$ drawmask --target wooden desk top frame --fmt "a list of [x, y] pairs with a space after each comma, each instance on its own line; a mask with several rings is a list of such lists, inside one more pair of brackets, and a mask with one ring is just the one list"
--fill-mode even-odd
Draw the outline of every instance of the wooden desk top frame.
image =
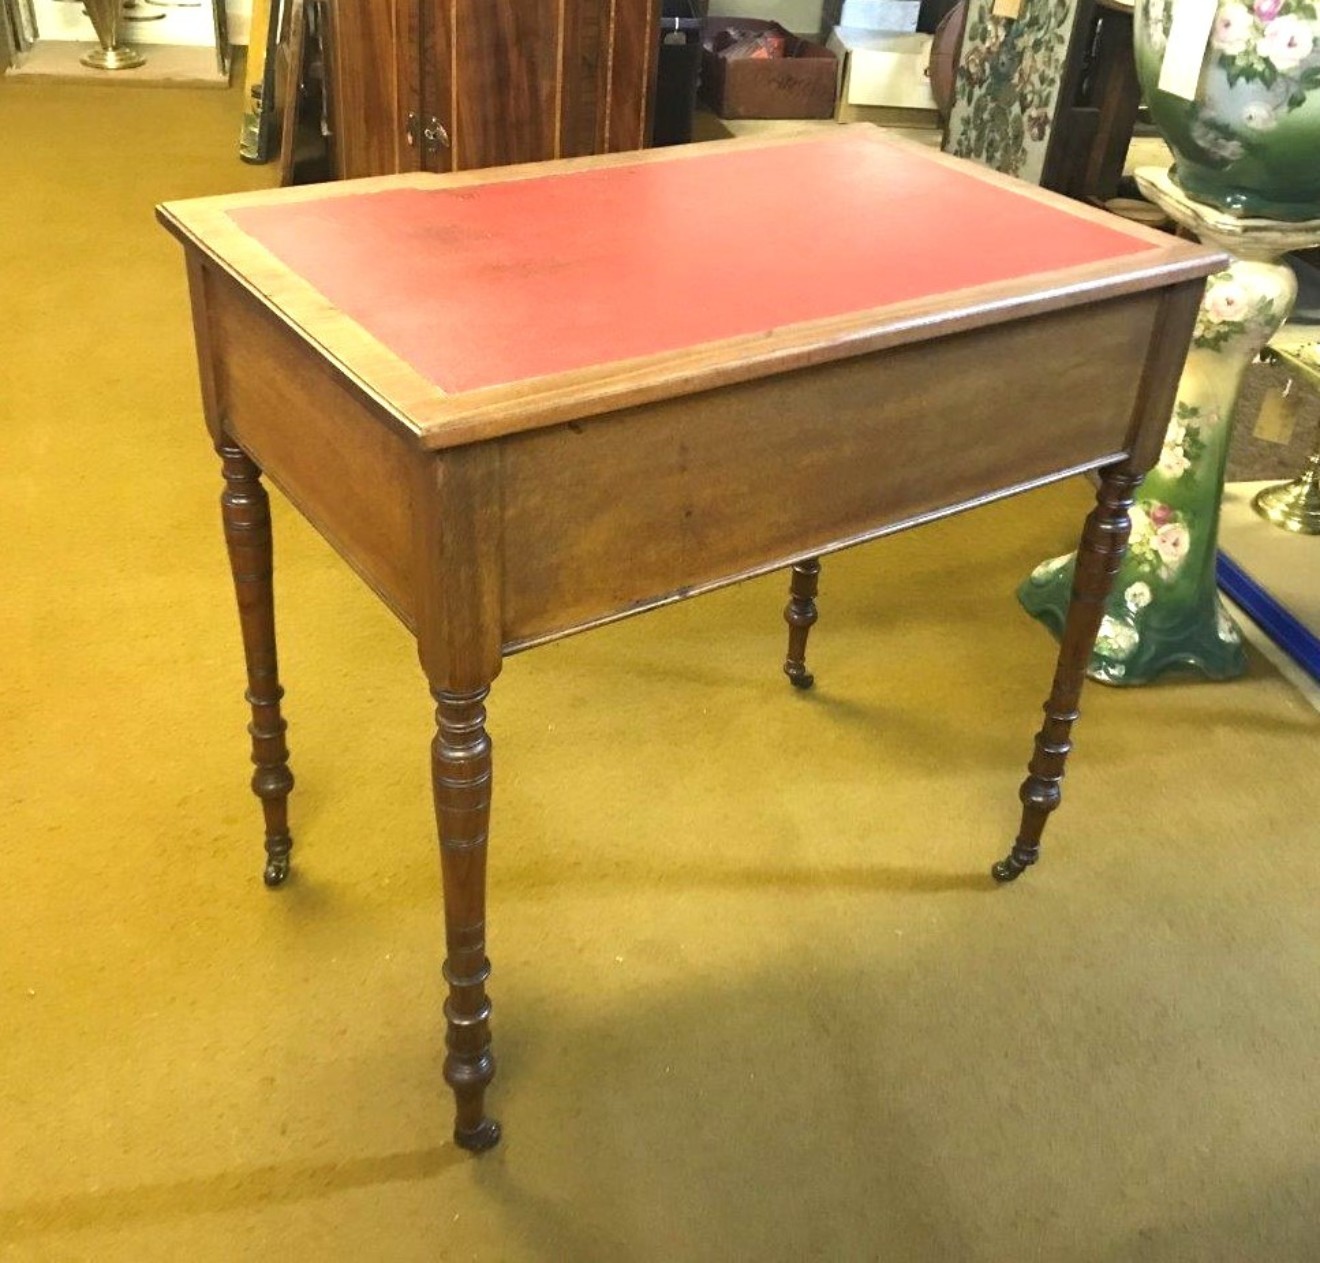
[[[1224, 257], [913, 145], [903, 163], [932, 163], [1130, 239], [1121, 256], [774, 327], [685, 348], [450, 392], [351, 318], [235, 221], [250, 210], [409, 189], [465, 190], [524, 180], [533, 199], [541, 181], [581, 171], [631, 170], [770, 149], [787, 162], [820, 137], [729, 142], [444, 176], [408, 175], [165, 204], [158, 217], [185, 246], [206, 421], [224, 466], [223, 515], [244, 636], [256, 791], [265, 811], [268, 885], [289, 874], [288, 765], [275, 644], [269, 511], [260, 476], [265, 473], [415, 634], [437, 710], [433, 781], [444, 874], [448, 1042], [445, 1076], [457, 1096], [456, 1142], [475, 1151], [497, 1143], [500, 1128], [484, 1111], [485, 1089], [493, 1077], [485, 944], [485, 866], [492, 772], [483, 704], [507, 654], [777, 568], [796, 566], [791, 614], [800, 655], [814, 611], [809, 567], [820, 555], [1079, 472], [1102, 469], [1101, 493], [1083, 534], [1073, 602], [1043, 725], [1022, 791], [1023, 827], [995, 876], [1008, 881], [1036, 859], [1046, 817], [1055, 808], [1086, 662], [1126, 539], [1133, 488], [1158, 455], [1205, 277]], [[894, 146], [869, 128], [849, 129], [848, 144]], [[1013, 390], [1005, 394], [1002, 366], [1013, 365]]]

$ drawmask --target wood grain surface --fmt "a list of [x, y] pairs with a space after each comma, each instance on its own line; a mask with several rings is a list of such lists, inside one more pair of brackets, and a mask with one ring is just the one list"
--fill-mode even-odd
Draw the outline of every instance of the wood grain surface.
[[226, 431], [408, 626], [413, 624], [414, 592], [411, 490], [417, 448], [349, 388], [325, 359], [309, 353], [285, 327], [235, 286], [209, 286], [207, 325], [215, 383], [215, 406]]
[[[794, 146], [814, 143], [810, 135], [683, 146], [644, 154], [606, 155], [439, 177], [420, 174], [303, 189], [280, 190], [168, 204], [160, 210], [162, 221], [184, 240], [199, 244], [216, 262], [337, 363], [366, 394], [387, 402], [404, 426], [420, 434], [426, 447], [442, 448], [601, 413], [977, 327], [1200, 278], [1222, 266], [1223, 254], [1153, 231], [915, 145], [903, 146], [912, 162], [950, 164], [963, 175], [1011, 190], [1016, 197], [1047, 203], [1057, 214], [1100, 224], [1132, 239], [1136, 253], [1116, 264], [1110, 260], [944, 293], [687, 348], [682, 355], [668, 353], [597, 365], [510, 385], [446, 394], [333, 306], [310, 284], [236, 226], [228, 211], [401, 188], [448, 189], [621, 165], [690, 161], [702, 155], [775, 145], [791, 163]], [[848, 130], [863, 144], [894, 145], [863, 124]]]
[[452, 132], [455, 170], [530, 162], [555, 156], [557, 150], [560, 0], [496, 0], [482, 4], [454, 0], [455, 34], [450, 72], [455, 86], [455, 111]]
[[395, 54], [409, 32], [400, 22], [407, 20], [408, 0], [330, 0], [325, 9], [327, 28], [324, 42], [334, 168], [341, 179], [384, 174], [413, 168], [405, 151], [402, 80], [409, 64]]
[[[329, 0], [327, 39], [335, 172], [342, 179], [424, 169], [442, 173], [644, 147], [649, 139], [658, 45], [660, 0], [351, 0]], [[435, 119], [449, 142], [424, 143], [422, 135]], [[407, 140], [408, 116], [415, 117], [414, 142]]]
[[[964, 333], [941, 340], [937, 354], [925, 343], [637, 408], [597, 422], [576, 422], [503, 440], [504, 641], [510, 649], [822, 553], [1090, 465], [1102, 464], [1123, 452], [1159, 301], [1156, 295], [1141, 295], [1063, 313]], [[1050, 364], [1049, 373], [1013, 371], [1023, 363]]]
[[[1105, 468], [1100, 502], [1086, 529], [1077, 588], [1041, 735], [1022, 794], [1023, 825], [1012, 853], [993, 870], [1008, 881], [1036, 859], [1045, 818], [1057, 803], [1085, 661], [1126, 536], [1132, 487], [1158, 451], [1204, 279], [1224, 258], [914, 147], [905, 161], [983, 183], [1066, 225], [1105, 226], [1125, 249], [975, 285], [947, 282], [897, 300], [681, 346], [665, 354], [591, 364], [510, 385], [447, 394], [237, 224], [232, 210], [322, 203], [382, 190], [447, 189], [470, 193], [518, 181], [533, 232], [543, 167], [387, 179], [166, 205], [158, 215], [186, 246], [205, 414], [230, 479], [225, 512], [248, 652], [260, 797], [266, 810], [267, 881], [284, 880], [290, 836], [283, 808], [289, 785], [274, 654], [274, 611], [262, 470], [414, 631], [437, 714], [431, 764], [445, 891], [447, 1080], [455, 1095], [455, 1143], [474, 1152], [492, 1147], [501, 1134], [485, 1103], [494, 1072], [486, 948], [486, 863], [493, 769], [484, 702], [506, 654], [783, 565], [802, 563], [790, 606], [789, 674], [805, 684], [805, 631], [814, 615], [814, 557], [1090, 468]], [[614, 171], [750, 151], [732, 143], [649, 155], [564, 160], [549, 172]], [[522, 29], [494, 4], [483, 37], [499, 48]], [[573, 278], [566, 273], [561, 293], [541, 296], [543, 323], [555, 322]], [[774, 141], [786, 170], [812, 140]], [[948, 271], [933, 246], [909, 266]], [[395, 291], [406, 316], [423, 312], [401, 281]], [[509, 288], [495, 269], [485, 279], [496, 302]], [[901, 215], [876, 230], [903, 232]], [[857, 145], [883, 143], [862, 130]]]
[[[610, 34], [613, 0], [560, 0], [563, 17], [559, 41], [561, 62], [558, 105], [559, 133], [555, 158], [580, 156], [606, 151], [606, 112], [604, 106], [610, 91], [612, 62]], [[640, 139], [634, 148], [643, 147]]]

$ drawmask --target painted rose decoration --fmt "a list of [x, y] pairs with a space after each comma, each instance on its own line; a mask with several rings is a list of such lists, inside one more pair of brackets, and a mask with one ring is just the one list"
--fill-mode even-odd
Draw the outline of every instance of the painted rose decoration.
[[1124, 603], [1129, 611], [1133, 613], [1138, 613], [1151, 603], [1153, 594], [1149, 584], [1143, 581], [1138, 581], [1129, 585], [1124, 592]]
[[1243, 337], [1256, 338], [1261, 330], [1274, 324], [1277, 315], [1273, 296], [1259, 291], [1227, 270], [1210, 276], [1194, 330], [1193, 345], [1199, 348], [1217, 350], [1233, 339]]
[[1180, 479], [1195, 466], [1206, 448], [1201, 429], [1206, 426], [1213, 427], [1219, 423], [1218, 412], [1207, 412], [1184, 401], [1179, 401], [1166, 433], [1162, 451], [1153, 474], [1169, 480]]
[[[1193, 107], [1190, 134], [1203, 159], [1222, 166], [1239, 161], [1289, 114], [1305, 104], [1308, 91], [1320, 87], [1320, 41], [1317, 37], [1317, 0], [1255, 0], [1251, 4], [1227, 0], [1218, 8], [1211, 32], [1202, 89]], [[1153, 0], [1145, 9], [1147, 42], [1161, 54], [1166, 44], [1171, 13], [1168, 0]], [[1241, 85], [1255, 85], [1257, 92], [1243, 95]]]
[[1129, 554], [1134, 565], [1149, 578], [1168, 582], [1173, 580], [1187, 558], [1191, 544], [1191, 535], [1183, 515], [1165, 503], [1157, 501], [1142, 501], [1133, 507], [1130, 514], [1132, 525], [1129, 547]]
[[1176, 155], [1175, 178], [1191, 195], [1237, 214], [1296, 221], [1320, 217], [1320, 163], [1316, 159], [1316, 137], [1320, 124], [1320, 0], [1219, 0], [1191, 100], [1159, 86], [1176, 7], [1186, 0], [1137, 0], [1137, 61], [1143, 89], [1158, 126]]
[[1105, 614], [1098, 631], [1095, 648], [1101, 656], [1122, 661], [1130, 657], [1139, 645], [1139, 634], [1134, 626], [1126, 620]]
[[1288, 74], [1297, 70], [1310, 55], [1314, 46], [1314, 39], [1306, 22], [1296, 15], [1287, 14], [1277, 17], [1267, 23], [1255, 49], [1257, 56], [1274, 67], [1280, 74]]
[[1258, 0], [1249, 8], [1239, 3], [1224, 4], [1217, 13], [1210, 44], [1230, 87], [1240, 81], [1260, 83], [1277, 91], [1283, 109], [1301, 106], [1307, 90], [1320, 85], [1320, 65], [1310, 64], [1316, 51], [1315, 23], [1317, 14], [1313, 0]]
[[1217, 14], [1212, 33], [1212, 46], [1221, 53], [1230, 56], [1237, 56], [1247, 51], [1251, 44], [1254, 23], [1252, 11], [1240, 4], [1234, 3], [1223, 6]]

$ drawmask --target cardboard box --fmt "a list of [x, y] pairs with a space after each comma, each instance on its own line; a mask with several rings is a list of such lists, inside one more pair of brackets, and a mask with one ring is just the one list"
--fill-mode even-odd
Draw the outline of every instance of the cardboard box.
[[921, 4], [920, 0], [826, 0], [823, 10], [824, 29], [839, 27], [870, 30], [880, 32], [916, 32]]
[[933, 36], [924, 34], [880, 32], [837, 27], [831, 34], [827, 46], [838, 56], [842, 71], [835, 116], [839, 122], [865, 121], [887, 126], [933, 129], [942, 125], [928, 77]]
[[[791, 34], [777, 23], [762, 20], [711, 17], [703, 24], [701, 98], [719, 117], [729, 119], [827, 119], [834, 116], [838, 78], [838, 61], [834, 52], [824, 46]], [[727, 57], [718, 52], [721, 33], [729, 31], [746, 32], [777, 32], [784, 36], [786, 56], [773, 58]]]

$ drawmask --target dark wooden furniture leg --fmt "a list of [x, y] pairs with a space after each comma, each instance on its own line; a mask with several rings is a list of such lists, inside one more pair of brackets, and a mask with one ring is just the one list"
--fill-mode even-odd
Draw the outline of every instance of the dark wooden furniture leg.
[[252, 761], [255, 766], [251, 786], [263, 805], [266, 859], [263, 878], [269, 888], [282, 884], [289, 874], [292, 843], [287, 821], [287, 800], [294, 783], [285, 737], [286, 725], [279, 706], [284, 692], [278, 681], [273, 594], [273, 556], [269, 502], [257, 465], [233, 441], [223, 438], [216, 448], [221, 457], [226, 488], [221, 497], [224, 531], [238, 603], [247, 672], [247, 700], [251, 708]]
[[433, 786], [441, 846], [447, 951], [443, 974], [449, 988], [445, 1009], [448, 1053], [443, 1072], [456, 1097], [455, 1143], [476, 1153], [494, 1147], [500, 1138], [500, 1125], [484, 1113], [484, 1094], [495, 1073], [489, 1025], [491, 1006], [484, 987], [491, 971], [485, 947], [487, 845], [492, 783], [491, 743], [485, 729], [487, 687], [469, 692], [435, 691], [437, 732], [432, 745]]
[[821, 565], [817, 558], [810, 558], [793, 565], [790, 589], [790, 599], [784, 611], [784, 617], [789, 627], [788, 649], [783, 669], [792, 685], [800, 689], [809, 689], [814, 682], [814, 676], [806, 670], [805, 655], [809, 631], [819, 618], [815, 602]]
[[1019, 832], [1009, 855], [992, 867], [992, 876], [999, 882], [1012, 881], [1039, 859], [1040, 841], [1048, 816], [1059, 805], [1066, 760], [1071, 748], [1070, 731], [1078, 715], [1078, 704], [1088, 664], [1113, 581], [1125, 554], [1131, 525], [1128, 513], [1139, 477], [1126, 462], [1104, 470], [1095, 508], [1088, 516], [1077, 555], [1073, 586], [1051, 694], [1044, 707], [1046, 719], [1036, 738], [1034, 752], [1020, 794], [1023, 810]]

